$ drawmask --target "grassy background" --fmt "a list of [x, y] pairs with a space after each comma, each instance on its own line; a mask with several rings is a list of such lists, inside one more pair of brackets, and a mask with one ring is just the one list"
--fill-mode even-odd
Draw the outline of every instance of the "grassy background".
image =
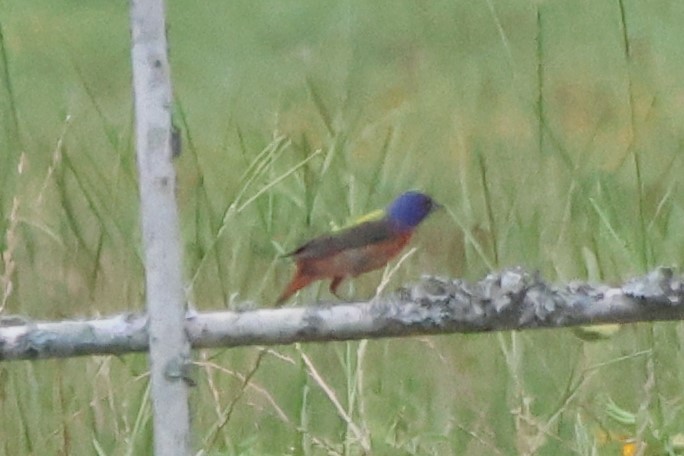
[[[291, 265], [277, 257], [302, 241], [383, 205], [407, 188], [423, 188], [448, 208], [425, 223], [412, 244], [417, 248], [392, 278], [389, 289], [428, 273], [477, 279], [490, 270], [520, 264], [556, 281], [584, 279], [618, 282], [660, 264], [677, 265], [684, 252], [684, 203], [679, 182], [684, 124], [684, 3], [664, 0], [646, 2], [354, 1], [169, 2], [169, 35], [175, 97], [175, 121], [184, 133], [184, 150], [177, 162], [190, 297], [199, 309], [270, 305], [290, 276]], [[209, 454], [360, 454], [363, 449], [331, 397], [370, 439], [374, 454], [629, 454], [624, 438], [647, 443], [646, 454], [674, 454], [684, 425], [681, 324], [630, 325], [607, 341], [585, 343], [566, 330], [276, 347], [265, 353], [256, 348], [202, 351], [199, 387], [193, 391], [195, 446]], [[51, 319], [142, 310], [143, 295], [132, 118], [127, 3], [106, 1], [7, 0], [0, 2], [2, 41], [0, 68], [0, 228], [2, 313]], [[0, 364], [0, 454], [150, 454], [151, 444], [150, 408], [144, 355]], [[377, 271], [341, 288], [350, 296], [371, 297], [383, 273]], [[299, 302], [330, 298], [325, 285], [301, 292]]]

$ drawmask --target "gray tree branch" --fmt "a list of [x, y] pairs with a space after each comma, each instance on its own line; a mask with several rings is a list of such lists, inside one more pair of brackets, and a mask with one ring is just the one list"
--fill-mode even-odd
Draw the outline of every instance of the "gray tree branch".
[[[369, 302], [232, 312], [190, 313], [185, 317], [185, 330], [194, 348], [227, 347], [253, 345], [274, 345], [301, 342], [344, 340], [435, 334], [465, 333], [579, 326], [598, 324], [674, 320], [684, 319], [684, 281], [670, 269], [660, 268], [643, 277], [633, 279], [618, 287], [577, 282], [562, 286], [553, 286], [543, 281], [539, 275], [517, 268], [493, 273], [476, 283], [455, 279], [426, 277], [417, 285], [401, 289], [392, 295], [376, 298]], [[147, 316], [129, 314], [109, 318], [80, 321], [32, 322], [14, 318], [0, 319], [0, 360], [29, 359], [104, 354], [120, 354], [148, 350]]]

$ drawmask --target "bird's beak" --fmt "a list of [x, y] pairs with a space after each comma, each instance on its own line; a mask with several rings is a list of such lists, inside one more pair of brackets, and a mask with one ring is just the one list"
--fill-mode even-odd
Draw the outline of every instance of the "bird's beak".
[[432, 212], [440, 210], [442, 210], [446, 207], [445, 206], [439, 203], [433, 201], [431, 211]]

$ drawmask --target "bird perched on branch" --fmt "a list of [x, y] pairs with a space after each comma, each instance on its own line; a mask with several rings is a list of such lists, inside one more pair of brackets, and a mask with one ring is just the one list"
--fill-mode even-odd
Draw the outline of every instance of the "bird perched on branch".
[[434, 210], [440, 207], [430, 196], [416, 191], [409, 191], [396, 198], [384, 211], [380, 211], [381, 215], [377, 220], [369, 220], [342, 230], [315, 238], [285, 256], [294, 257], [297, 268], [295, 276], [280, 296], [276, 305], [281, 305], [295, 293], [315, 281], [327, 279], [331, 279], [330, 292], [337, 296], [337, 289], [344, 279], [383, 267], [406, 246], [418, 225]]

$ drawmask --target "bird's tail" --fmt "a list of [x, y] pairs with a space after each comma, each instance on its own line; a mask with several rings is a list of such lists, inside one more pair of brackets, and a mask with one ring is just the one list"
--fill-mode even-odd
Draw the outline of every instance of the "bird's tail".
[[299, 290], [305, 287], [316, 279], [313, 277], [303, 274], [299, 271], [297, 271], [296, 275], [282, 293], [276, 302], [275, 306], [278, 307], [282, 306], [287, 300]]

